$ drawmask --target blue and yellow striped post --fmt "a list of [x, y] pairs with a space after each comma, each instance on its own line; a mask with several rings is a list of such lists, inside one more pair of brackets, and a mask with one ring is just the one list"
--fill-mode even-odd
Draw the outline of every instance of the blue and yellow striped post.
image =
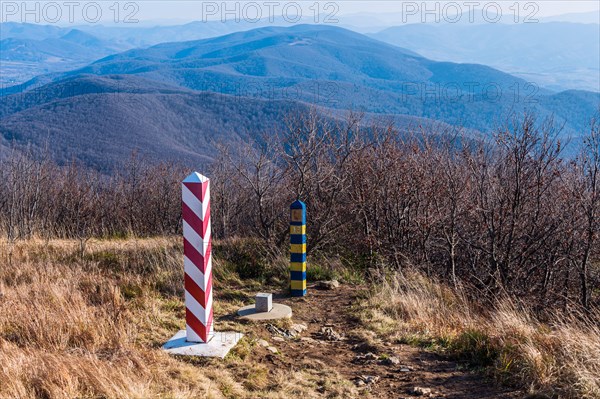
[[306, 205], [297, 199], [290, 207], [291, 212], [290, 223], [290, 264], [291, 286], [291, 292], [292, 296], [306, 296], [306, 209]]

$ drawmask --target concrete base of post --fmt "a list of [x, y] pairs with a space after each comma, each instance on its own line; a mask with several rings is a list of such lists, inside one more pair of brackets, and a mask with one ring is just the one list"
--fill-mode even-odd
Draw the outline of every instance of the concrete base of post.
[[207, 357], [215, 357], [224, 358], [229, 352], [239, 341], [243, 337], [243, 333], [233, 332], [215, 332], [212, 338], [208, 343], [196, 343], [186, 341], [186, 330], [181, 330], [176, 334], [161, 348], [170, 354], [177, 355]]
[[292, 318], [292, 309], [288, 306], [280, 304], [274, 303], [273, 302], [271, 311], [267, 312], [259, 312], [254, 305], [245, 306], [238, 310], [238, 315], [243, 319], [253, 321], [276, 320], [274, 319]]

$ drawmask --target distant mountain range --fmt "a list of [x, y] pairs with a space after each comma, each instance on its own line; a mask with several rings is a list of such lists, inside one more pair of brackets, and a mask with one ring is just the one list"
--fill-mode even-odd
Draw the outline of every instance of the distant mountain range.
[[[473, 10], [474, 22], [469, 22], [471, 15], [462, 15], [457, 24], [444, 21], [421, 23], [421, 15], [404, 16], [399, 14], [340, 15], [338, 26], [369, 34], [374, 38], [413, 51], [432, 60], [483, 64], [499, 69], [545, 88], [558, 91], [571, 89], [600, 91], [600, 13], [569, 14], [539, 19], [539, 23], [514, 23], [513, 15], [502, 15], [499, 24], [484, 21], [481, 10]], [[82, 25], [71, 28], [34, 24], [0, 23], [0, 84], [6, 86], [22, 83], [40, 74], [66, 71], [78, 68], [104, 56], [134, 48], [146, 48], [160, 43], [190, 41], [216, 37], [232, 33], [273, 26], [285, 27], [296, 26], [279, 17], [272, 21], [265, 19], [254, 22], [239, 20], [196, 22], [179, 25], [155, 26]], [[310, 23], [310, 18], [306, 17], [299, 22]]]
[[0, 24], [0, 84], [5, 86], [28, 80], [37, 75], [68, 70], [83, 66], [104, 56], [125, 50], [131, 47], [118, 45], [114, 42], [104, 40], [78, 29], [66, 29], [50, 26], [26, 24], [10, 24]]
[[511, 24], [452, 24], [448, 23], [432, 24], [411, 24], [389, 28], [370, 36], [379, 40], [415, 51], [426, 57], [437, 60], [474, 63], [488, 65], [552, 90], [580, 89], [600, 92], [600, 24], [584, 24], [561, 22]]
[[[432, 4], [428, 8], [421, 3], [415, 4], [416, 8], [406, 5], [406, 12], [391, 12], [383, 13], [379, 12], [367, 13], [363, 12], [342, 15], [338, 18], [342, 27], [349, 27], [361, 33], [373, 33], [394, 26], [419, 24], [420, 25], [431, 25], [439, 23], [466, 24], [490, 24], [490, 21], [495, 21], [494, 24], [515, 24], [515, 12], [510, 8], [511, 4], [505, 2], [502, 14], [497, 14], [494, 7], [487, 7], [485, 12], [486, 18], [483, 17], [484, 11], [476, 4], [471, 12], [467, 4], [459, 3], [459, 7], [448, 7], [444, 12], [440, 6], [437, 11], [426, 13], [425, 10], [436, 10], [436, 6]], [[524, 23], [525, 19], [532, 23], [564, 22], [586, 24], [600, 24], [600, 11], [563, 14], [543, 17], [539, 16], [537, 11], [529, 7], [525, 9], [526, 2], [519, 5], [524, 9], [518, 15], [518, 23]], [[452, 11], [458, 9], [464, 12], [453, 15]]]
[[0, 24], [0, 84], [6, 86], [22, 83], [40, 74], [68, 71], [80, 67], [107, 55], [135, 48], [144, 48], [164, 42], [187, 41], [215, 37], [238, 31], [242, 31], [270, 25], [290, 25], [280, 18], [275, 23], [265, 19], [255, 23], [240, 21], [223, 22], [218, 21], [196, 22], [172, 26], [107, 26], [94, 24], [77, 26], [70, 28], [48, 25], [8, 22]]
[[578, 135], [585, 131], [590, 120], [600, 107], [600, 94], [582, 91], [566, 91], [558, 93], [542, 89], [536, 91], [524, 80], [483, 65], [431, 61], [415, 53], [342, 28], [310, 25], [301, 25], [288, 28], [263, 28], [199, 41], [166, 43], [146, 49], [136, 49], [109, 56], [77, 70], [43, 76], [4, 90], [0, 99], [0, 132], [4, 140], [41, 147], [47, 146], [62, 163], [75, 157], [96, 168], [105, 170], [136, 148], [153, 158], [199, 162], [213, 156], [215, 142], [245, 140], [248, 136], [280, 129], [283, 115], [315, 105], [322, 111], [332, 110], [334, 114], [350, 109], [393, 118], [405, 124], [418, 125], [437, 121], [486, 133], [497, 128], [514, 112], [535, 111], [541, 118], [553, 115], [558, 123], [565, 123], [564, 135]]

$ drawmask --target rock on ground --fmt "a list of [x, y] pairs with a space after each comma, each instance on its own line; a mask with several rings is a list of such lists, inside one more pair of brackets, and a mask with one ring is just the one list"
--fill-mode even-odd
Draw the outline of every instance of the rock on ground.
[[332, 290], [338, 288], [339, 288], [340, 285], [338, 281], [336, 280], [333, 280], [329, 281], [320, 281], [317, 285], [318, 288], [320, 288], [328, 290]]

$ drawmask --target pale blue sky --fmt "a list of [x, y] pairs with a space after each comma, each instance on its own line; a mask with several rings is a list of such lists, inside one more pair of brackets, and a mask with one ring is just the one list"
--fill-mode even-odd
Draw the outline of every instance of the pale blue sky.
[[[542, 18], [559, 14], [597, 11], [600, 7], [598, 1], [543, 0], [539, 1], [478, 1], [464, 0], [452, 1], [448, 0], [434, 1], [318, 1], [314, 0], [293, 2], [289, 1], [262, 0], [256, 1], [170, 1], [158, 0], [124, 1], [109, 0], [103, 1], [34, 1], [27, 2], [2, 0], [0, 3], [1, 21], [52, 23], [63, 25], [93, 21], [97, 23], [111, 24], [115, 21], [122, 24], [124, 20], [137, 21], [142, 24], [175, 24], [201, 20], [231, 20], [237, 18], [273, 17], [281, 19], [282, 15], [295, 15], [298, 11], [305, 17], [312, 19], [316, 17], [321, 21], [328, 16], [338, 19], [341, 23], [355, 24], [364, 22], [365, 26], [375, 21], [398, 24], [401, 15], [409, 14], [418, 16], [427, 15], [428, 22], [437, 14], [441, 19], [446, 15], [455, 14], [457, 9], [467, 14], [471, 8], [481, 9], [486, 8], [491, 14], [499, 8], [504, 16], [513, 16], [518, 8], [520, 20], [529, 15]], [[363, 21], [357, 14], [366, 14]]]

